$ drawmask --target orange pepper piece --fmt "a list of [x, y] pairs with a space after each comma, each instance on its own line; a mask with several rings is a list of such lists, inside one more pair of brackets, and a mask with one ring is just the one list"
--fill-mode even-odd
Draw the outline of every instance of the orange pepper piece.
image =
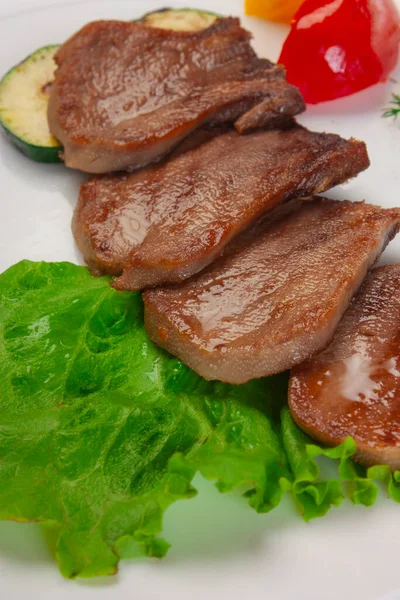
[[254, 16], [272, 21], [289, 23], [304, 0], [245, 0], [245, 13], [250, 16]]

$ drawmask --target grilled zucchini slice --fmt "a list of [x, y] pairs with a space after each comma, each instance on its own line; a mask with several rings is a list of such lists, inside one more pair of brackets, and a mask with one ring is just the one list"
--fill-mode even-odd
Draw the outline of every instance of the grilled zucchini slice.
[[218, 14], [188, 8], [178, 9], [164, 8], [156, 11], [149, 12], [139, 20], [148, 26], [179, 31], [196, 31], [208, 28], [218, 17]]
[[47, 112], [49, 89], [54, 78], [54, 73], [56, 66], [53, 57], [59, 46], [53, 45], [39, 49], [7, 73], [0, 82], [0, 124], [13, 143], [26, 155], [35, 161], [49, 163], [60, 162], [59, 154], [61, 147], [59, 143], [50, 132], [47, 119]]

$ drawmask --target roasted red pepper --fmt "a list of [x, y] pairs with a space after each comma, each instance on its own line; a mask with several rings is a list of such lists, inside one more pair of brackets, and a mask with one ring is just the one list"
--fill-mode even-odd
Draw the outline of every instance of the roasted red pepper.
[[397, 63], [399, 50], [400, 32], [399, 14], [392, 0], [305, 0], [292, 21], [291, 30], [283, 46], [279, 62], [286, 66], [288, 81], [299, 87], [307, 103], [316, 103], [349, 95], [386, 79]]

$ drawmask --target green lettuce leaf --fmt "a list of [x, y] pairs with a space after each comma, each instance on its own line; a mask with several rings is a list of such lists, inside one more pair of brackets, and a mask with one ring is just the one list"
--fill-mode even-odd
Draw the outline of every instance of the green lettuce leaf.
[[348, 496], [354, 502], [370, 506], [376, 500], [377, 488], [373, 480], [385, 482], [392, 498], [400, 502], [400, 475], [383, 466], [365, 470], [351, 461], [356, 446], [350, 437], [338, 448], [326, 449], [316, 445], [296, 426], [287, 407], [287, 374], [236, 386], [203, 380], [183, 364], [152, 344], [144, 331], [141, 294], [114, 292], [107, 277], [93, 278], [85, 268], [66, 263], [33, 263], [23, 260], [0, 276], [0, 519], [41, 522], [63, 575], [71, 578], [115, 574], [120, 558], [144, 556], [164, 557], [170, 545], [159, 536], [165, 510], [176, 500], [194, 497], [196, 492], [191, 483], [196, 472], [213, 481], [222, 493], [239, 488], [255, 511], [266, 513], [279, 504], [283, 493], [290, 490], [305, 520], [321, 516]]
[[53, 544], [61, 572], [68, 577], [114, 574], [120, 557], [144, 555], [162, 557], [169, 545], [157, 536], [161, 530], [163, 513], [173, 501], [195, 495], [191, 481], [196, 470], [215, 482], [221, 491], [243, 488], [251, 506], [260, 512], [266, 512], [278, 504], [282, 494], [280, 479], [283, 475], [290, 477], [285, 454], [275, 425], [269, 414], [285, 395], [285, 386], [277, 377], [238, 387], [207, 382], [151, 343], [144, 332], [141, 295], [115, 292], [109, 285], [107, 278], [93, 278], [86, 269], [66, 263], [33, 263], [24, 260], [0, 276], [0, 518], [44, 523]]
[[[354, 504], [373, 505], [376, 501], [378, 489], [373, 480], [364, 468], [350, 460], [356, 451], [356, 447], [353, 439], [349, 437], [340, 445], [334, 448], [324, 448], [313, 443], [307, 435], [297, 427], [287, 406], [283, 406], [281, 413], [281, 425], [283, 442], [292, 471], [292, 480], [282, 482], [285, 489], [292, 491], [300, 510], [306, 521], [319, 516], [324, 516], [332, 506], [339, 506], [346, 496], [350, 498]], [[317, 457], [324, 457], [338, 461], [337, 478], [321, 473], [321, 469], [317, 461]]]

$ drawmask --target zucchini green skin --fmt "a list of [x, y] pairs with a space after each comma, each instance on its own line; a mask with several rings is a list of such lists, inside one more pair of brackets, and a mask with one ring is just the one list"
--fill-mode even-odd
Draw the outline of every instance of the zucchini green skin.
[[[35, 68], [35, 59], [44, 57], [46, 60], [46, 52], [49, 56], [53, 56], [59, 45], [48, 45], [48, 46], [38, 49], [8, 71], [0, 81], [0, 101], [5, 101], [5, 105], [0, 107], [0, 125], [10, 142], [21, 152], [32, 160], [45, 163], [58, 163], [62, 162], [60, 155], [62, 149], [61, 145], [47, 144], [40, 145], [32, 143], [21, 134], [18, 133], [18, 110], [22, 114], [26, 111], [28, 115], [33, 114], [43, 115], [46, 111], [46, 105], [41, 99], [41, 104], [39, 111], [35, 113], [34, 106], [29, 104], [29, 94], [27, 94], [27, 105], [24, 107], [18, 106], [21, 94], [16, 95], [17, 101], [15, 108], [10, 101], [10, 95], [7, 95], [7, 87], [12, 78], [19, 78], [20, 85], [24, 86], [24, 76], [28, 85], [28, 90], [32, 90], [33, 96], [35, 92], [35, 88], [29, 86], [29, 72], [24, 71], [24, 66]], [[15, 119], [17, 123], [16, 127], [10, 127], [10, 119], [8, 113], [11, 111], [16, 113]], [[42, 88], [48, 83], [47, 78], [44, 78]], [[44, 131], [43, 135], [49, 138], [49, 132]], [[35, 135], [34, 129], [30, 133]], [[25, 129], [29, 132], [29, 127]]]
[[63, 162], [60, 157], [60, 153], [63, 149], [61, 146], [57, 147], [50, 147], [31, 145], [15, 135], [0, 122], [1, 127], [12, 144], [21, 152], [29, 158], [34, 161], [42, 163], [59, 163]]

